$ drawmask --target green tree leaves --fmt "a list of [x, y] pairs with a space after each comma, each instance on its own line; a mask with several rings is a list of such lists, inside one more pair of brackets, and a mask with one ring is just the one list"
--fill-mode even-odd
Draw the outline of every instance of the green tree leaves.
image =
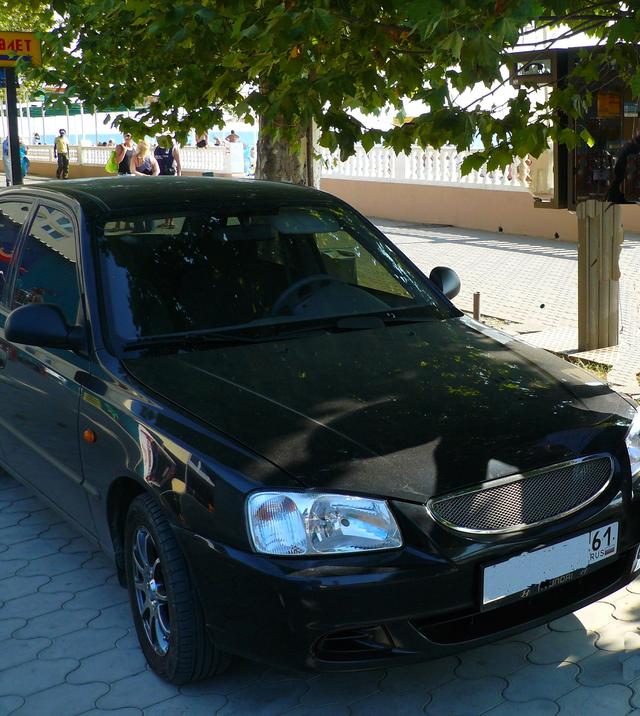
[[[315, 121], [323, 146], [339, 149], [344, 158], [361, 142], [366, 149], [381, 141], [399, 151], [409, 151], [413, 143], [438, 147], [449, 143], [463, 150], [480, 141], [484, 147], [477, 157], [465, 159], [463, 170], [476, 168], [481, 160], [489, 167], [505, 166], [513, 155], [539, 155], [553, 138], [574, 147], [580, 135], [562, 126], [558, 119], [565, 115], [579, 122], [588, 111], [605, 67], [614, 68], [630, 83], [634, 97], [640, 97], [640, 14], [631, 3], [590, 0], [354, 0], [173, 0], [169, 5], [163, 0], [54, 0], [53, 4], [32, 0], [0, 0], [0, 17], [11, 18], [12, 29], [41, 29], [47, 67], [28, 70], [40, 82], [65, 85], [88, 105], [144, 107], [137, 118], [118, 117], [117, 122], [135, 132], [172, 132], [183, 142], [191, 128], [201, 131], [222, 123], [225, 114], [261, 119], [261, 133], [272, 137], [275, 146], [299, 147], [306, 128]], [[600, 42], [601, 54], [586, 52], [561, 87], [550, 93], [546, 102], [533, 101], [527, 89], [495, 101], [497, 109], [491, 110], [490, 94], [509, 86], [506, 71], [510, 54], [518, 43], [530, 41], [535, 27], [569, 35], [585, 31]], [[408, 123], [383, 130], [370, 130], [355, 116], [355, 109], [370, 114], [401, 109], [406, 100], [424, 103], [424, 110]], [[458, 93], [465, 97], [486, 97], [484, 102], [457, 99]]]

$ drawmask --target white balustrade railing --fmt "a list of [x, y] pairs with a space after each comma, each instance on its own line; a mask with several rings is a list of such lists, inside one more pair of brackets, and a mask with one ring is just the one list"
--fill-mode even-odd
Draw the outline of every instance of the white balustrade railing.
[[[225, 174], [243, 174], [244, 168], [243, 145], [230, 143], [223, 145], [203, 148], [189, 147], [180, 148], [180, 157], [183, 170], [199, 172], [211, 172]], [[70, 146], [69, 157], [71, 164], [104, 167], [114, 147], [94, 146]], [[28, 157], [33, 162], [40, 162], [55, 163], [52, 145], [30, 145], [28, 149]]]
[[[472, 152], [460, 152], [454, 147], [446, 146], [438, 150], [414, 146], [408, 154], [397, 154], [390, 148], [378, 146], [366, 152], [360, 147], [344, 162], [326, 150], [321, 150], [320, 176], [353, 179], [466, 186], [526, 190], [530, 183], [527, 160], [517, 159], [505, 169], [488, 170], [484, 167], [463, 176], [461, 172], [462, 161]], [[182, 168], [187, 171], [229, 174], [244, 174], [243, 145], [228, 143], [224, 145], [204, 148], [184, 147], [180, 149]], [[113, 147], [91, 146], [71, 146], [70, 151], [70, 163], [91, 166], [105, 166]], [[54, 163], [53, 147], [49, 145], [30, 145], [29, 150], [30, 161]]]
[[359, 146], [355, 154], [344, 162], [340, 161], [336, 154], [332, 154], [326, 150], [321, 150], [321, 176], [332, 177], [435, 184], [485, 186], [489, 188], [506, 188], [524, 191], [529, 186], [528, 163], [525, 159], [516, 158], [507, 168], [489, 171], [484, 167], [463, 176], [461, 172], [462, 161], [472, 152], [467, 151], [459, 152], [455, 147], [447, 146], [437, 150], [431, 148], [423, 149], [415, 145], [408, 154], [397, 154], [390, 148], [379, 146], [366, 152]]

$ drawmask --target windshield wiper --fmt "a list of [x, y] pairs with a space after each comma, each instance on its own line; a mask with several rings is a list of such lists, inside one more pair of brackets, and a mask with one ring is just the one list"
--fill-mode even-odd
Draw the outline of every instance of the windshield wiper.
[[398, 325], [416, 323], [436, 320], [443, 317], [437, 307], [425, 306], [414, 306], [397, 309], [392, 309], [370, 313], [282, 322], [250, 326], [253, 335], [239, 332], [228, 332], [212, 329], [172, 333], [143, 337], [126, 342], [122, 349], [126, 351], [131, 351], [154, 347], [193, 347], [211, 345], [226, 345], [253, 344], [272, 341], [321, 332], [340, 333], [381, 328], [387, 325]]
[[304, 321], [290, 321], [279, 323], [275, 323], [263, 326], [264, 331], [261, 335], [262, 340], [275, 340], [282, 339], [315, 333], [339, 333], [371, 329], [384, 327], [384, 322], [380, 317], [366, 315], [357, 315], [308, 319]]
[[357, 314], [304, 321], [296, 321], [272, 324], [264, 326], [265, 332], [260, 336], [264, 340], [276, 340], [280, 337], [285, 338], [318, 332], [341, 333], [382, 328], [387, 325], [398, 325], [425, 322], [440, 319], [441, 315], [437, 308], [421, 306], [412, 308], [420, 310], [420, 316], [405, 311], [407, 309], [378, 311], [374, 313]]
[[398, 308], [394, 308], [368, 315], [380, 318], [386, 325], [395, 324], [404, 324], [426, 322], [430, 322], [444, 318], [442, 311], [437, 306], [420, 305]]
[[125, 351], [141, 349], [158, 346], [198, 346], [210, 344], [223, 345], [233, 345], [259, 342], [260, 339], [239, 334], [222, 332], [214, 330], [183, 332], [142, 337], [125, 343], [123, 347]]

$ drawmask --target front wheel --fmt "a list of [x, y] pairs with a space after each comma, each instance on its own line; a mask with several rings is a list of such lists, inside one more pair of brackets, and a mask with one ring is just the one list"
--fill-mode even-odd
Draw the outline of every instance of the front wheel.
[[125, 529], [125, 565], [128, 591], [137, 635], [144, 654], [151, 668], [159, 675], [174, 684], [183, 684], [212, 676], [223, 671], [228, 663], [228, 657], [217, 649], [208, 638], [204, 626], [201, 608], [191, 582], [185, 559], [161, 508], [150, 495], [143, 494], [134, 499], [129, 508]]

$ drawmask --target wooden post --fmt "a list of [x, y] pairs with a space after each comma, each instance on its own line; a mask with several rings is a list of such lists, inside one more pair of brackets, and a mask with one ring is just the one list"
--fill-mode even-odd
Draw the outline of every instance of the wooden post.
[[475, 292], [473, 295], [473, 319], [480, 321], [480, 292]]
[[624, 237], [621, 216], [621, 206], [598, 200], [588, 200], [578, 204], [576, 211], [578, 220], [578, 345], [580, 351], [592, 350], [617, 345], [619, 340], [619, 258], [621, 246]]

